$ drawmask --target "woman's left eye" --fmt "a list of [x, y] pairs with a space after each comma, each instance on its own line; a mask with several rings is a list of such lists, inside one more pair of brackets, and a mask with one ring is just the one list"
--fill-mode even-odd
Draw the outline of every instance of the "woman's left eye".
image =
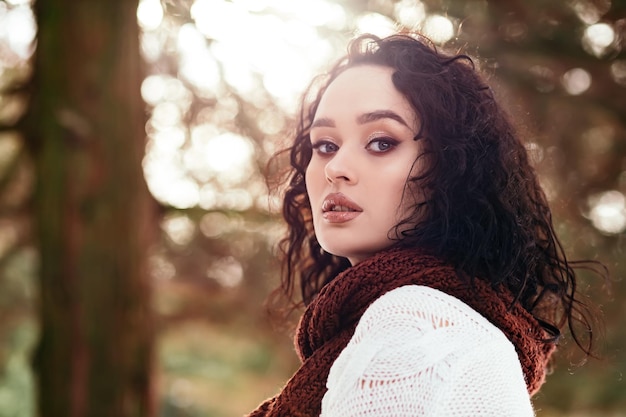
[[383, 153], [387, 152], [396, 146], [398, 142], [391, 138], [385, 137], [380, 138], [376, 138], [370, 141], [367, 145], [367, 149], [372, 151], [376, 153]]

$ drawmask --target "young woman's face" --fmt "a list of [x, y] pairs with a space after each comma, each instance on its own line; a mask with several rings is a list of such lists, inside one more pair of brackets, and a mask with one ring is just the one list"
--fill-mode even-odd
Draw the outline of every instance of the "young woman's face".
[[414, 138], [418, 130], [418, 120], [408, 101], [394, 86], [391, 77], [394, 69], [382, 66], [364, 65], [345, 70], [329, 85], [320, 102], [311, 128], [312, 158], [306, 170], [306, 184], [313, 215], [314, 228], [318, 241], [324, 250], [338, 256], [346, 257], [353, 265], [391, 245], [395, 226], [405, 217], [414, 193], [404, 192], [407, 179], [412, 170], [419, 169], [413, 165], [421, 148]]

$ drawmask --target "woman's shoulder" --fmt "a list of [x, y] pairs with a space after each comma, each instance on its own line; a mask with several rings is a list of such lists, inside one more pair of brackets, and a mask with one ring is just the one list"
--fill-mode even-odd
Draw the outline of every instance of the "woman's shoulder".
[[[504, 362], [520, 366], [515, 348], [502, 331], [461, 300], [443, 292], [426, 286], [408, 285], [390, 291], [380, 297], [371, 304], [361, 318], [350, 341], [343, 352], [344, 358], [353, 357], [368, 363], [368, 367], [389, 366], [398, 366], [397, 372], [418, 373], [439, 363], [460, 364], [477, 353], [491, 352], [495, 355], [499, 355]], [[398, 362], [397, 358], [406, 358]]]
[[331, 367], [327, 382], [328, 391], [322, 403], [323, 416], [393, 416], [410, 411], [410, 415], [442, 415], [529, 416], [533, 414], [522, 371], [514, 346], [499, 329], [462, 301], [443, 292], [425, 286], [409, 285], [392, 290], [375, 300], [364, 313], [351, 340]]
[[455, 338], [464, 333], [470, 333], [474, 336], [483, 336], [490, 339], [502, 337], [508, 342], [503, 333], [494, 325], [478, 312], [459, 299], [444, 292], [430, 287], [419, 285], [407, 285], [392, 290], [384, 294], [373, 302], [365, 311], [359, 323], [355, 336], [362, 332], [371, 334], [377, 330], [386, 331], [393, 329], [403, 332], [409, 331], [406, 336], [413, 334], [421, 335], [428, 333], [453, 333]]

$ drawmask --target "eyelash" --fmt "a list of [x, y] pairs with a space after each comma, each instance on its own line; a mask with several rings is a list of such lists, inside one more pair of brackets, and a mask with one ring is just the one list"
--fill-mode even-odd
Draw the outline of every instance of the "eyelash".
[[323, 151], [322, 148], [328, 145], [329, 145], [333, 146], [338, 149], [338, 146], [332, 142], [328, 140], [322, 140], [324, 139], [320, 140], [319, 140], [312, 144], [312, 149], [318, 153], [322, 155], [326, 155], [330, 153], [329, 151]]
[[[388, 152], [398, 145], [399, 141], [388, 136], [377, 136], [379, 137], [374, 137], [369, 140], [365, 148], [369, 150], [374, 143], [384, 144], [389, 145], [387, 149], [376, 151], [372, 151], [373, 153], [378, 154], [383, 154]], [[332, 146], [335, 148], [334, 153], [340, 148], [335, 143], [329, 140], [322, 139], [317, 141], [312, 144], [312, 149], [318, 153], [322, 155], [328, 155], [334, 151], [327, 151], [321, 150], [326, 146]]]
[[398, 145], [398, 141], [388, 136], [380, 136], [372, 138], [368, 143], [367, 146], [369, 148], [374, 143], [383, 143], [389, 146], [388, 147], [388, 148], [384, 150], [378, 151], [373, 151], [376, 153], [384, 153], [388, 152]]

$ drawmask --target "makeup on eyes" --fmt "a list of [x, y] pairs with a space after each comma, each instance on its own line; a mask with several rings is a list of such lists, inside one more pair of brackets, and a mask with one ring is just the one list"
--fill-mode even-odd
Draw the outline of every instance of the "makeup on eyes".
[[[402, 141], [387, 133], [382, 131], [376, 131], [367, 137], [364, 148], [376, 154], [382, 154], [390, 151], [399, 145]], [[312, 140], [311, 146], [313, 150], [323, 155], [327, 155], [337, 151], [341, 146], [330, 139], [322, 138], [316, 140]], [[378, 149], [375, 149], [375, 144], [378, 144]]]
[[[401, 142], [393, 138], [388, 135], [383, 135], [379, 136], [374, 136], [367, 142], [366, 149], [367, 149], [375, 153], [384, 153], [388, 152], [397, 146]], [[377, 143], [379, 144], [385, 144], [389, 146], [385, 149], [380, 149], [378, 150], [372, 149], [372, 145]]]

